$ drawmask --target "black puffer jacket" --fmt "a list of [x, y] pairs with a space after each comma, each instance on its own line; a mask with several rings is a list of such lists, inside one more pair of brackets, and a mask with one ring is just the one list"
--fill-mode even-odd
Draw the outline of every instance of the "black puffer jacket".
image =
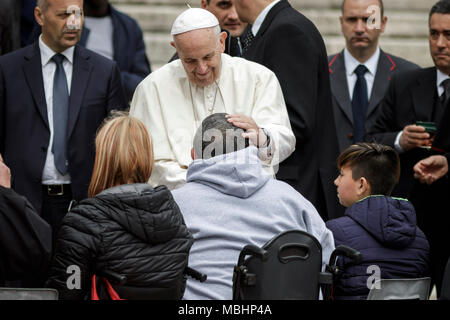
[[[84, 299], [90, 292], [92, 275], [102, 270], [112, 271], [127, 277], [126, 286], [115, 286], [121, 298], [132, 299], [178, 299], [183, 296], [185, 285], [184, 269], [187, 265], [189, 251], [193, 241], [192, 237], [184, 223], [182, 215], [169, 190], [164, 186], [153, 188], [147, 184], [130, 184], [107, 189], [96, 196], [82, 201], [65, 217], [58, 235], [57, 245], [47, 286], [59, 290], [60, 299]], [[80, 285], [77, 289], [77, 274], [71, 266], [78, 266], [80, 271]]]

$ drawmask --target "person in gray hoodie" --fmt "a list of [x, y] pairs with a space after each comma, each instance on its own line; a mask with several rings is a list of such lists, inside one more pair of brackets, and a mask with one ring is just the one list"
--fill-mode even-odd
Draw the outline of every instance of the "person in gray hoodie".
[[232, 299], [232, 282], [233, 268], [243, 247], [248, 244], [262, 246], [272, 238], [282, 232], [295, 229], [311, 233], [322, 245], [323, 268], [334, 248], [334, 241], [331, 233], [313, 205], [288, 184], [271, 178], [264, 170], [258, 157], [258, 149], [242, 137], [243, 130], [234, 126], [228, 122], [225, 113], [217, 113], [209, 116], [203, 121], [194, 138], [194, 147], [191, 152], [193, 160], [188, 169], [186, 185], [172, 192], [185, 220], [187, 226], [195, 239], [189, 255], [189, 266], [207, 275], [207, 280], [203, 283], [188, 279], [184, 299], [204, 299], [227, 300]]

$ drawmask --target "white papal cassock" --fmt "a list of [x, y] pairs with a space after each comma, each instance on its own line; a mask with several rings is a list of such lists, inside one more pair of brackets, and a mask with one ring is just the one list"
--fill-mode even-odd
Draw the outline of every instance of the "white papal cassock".
[[178, 188], [185, 183], [187, 168], [192, 161], [191, 150], [195, 133], [204, 118], [213, 113], [222, 112], [230, 114], [240, 114], [252, 117], [259, 127], [264, 129], [270, 134], [270, 143], [268, 148], [260, 148], [259, 155], [266, 169], [273, 173], [277, 171], [277, 164], [287, 158], [295, 149], [295, 137], [291, 129], [285, 103], [279, 83], [274, 73], [264, 66], [244, 59], [222, 54], [221, 74], [216, 82], [207, 87], [201, 88], [190, 82], [182, 64], [180, 60], [176, 60], [162, 67], [145, 78], [137, 87], [131, 104], [130, 115], [138, 118], [144, 122], [152, 138], [155, 162], [149, 183], [154, 186], [165, 185], [170, 189]]

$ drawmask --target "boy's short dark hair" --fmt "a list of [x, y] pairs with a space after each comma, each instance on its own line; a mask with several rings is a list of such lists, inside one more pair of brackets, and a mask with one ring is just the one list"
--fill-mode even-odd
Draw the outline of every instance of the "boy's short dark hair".
[[352, 145], [342, 152], [337, 161], [337, 165], [339, 169], [345, 166], [349, 166], [352, 171], [352, 176], [354, 180], [358, 179], [362, 177], [366, 178], [371, 187], [371, 195], [384, 195], [389, 196], [398, 182], [400, 173], [400, 161], [397, 153], [392, 147], [374, 143], [357, 143]]

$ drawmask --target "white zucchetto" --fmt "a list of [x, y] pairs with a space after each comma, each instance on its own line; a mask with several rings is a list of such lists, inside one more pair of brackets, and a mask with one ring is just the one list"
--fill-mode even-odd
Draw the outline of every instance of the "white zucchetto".
[[185, 11], [178, 16], [175, 20], [172, 27], [171, 32], [171, 36], [195, 30], [215, 27], [219, 25], [219, 22], [215, 16], [210, 12], [204, 9], [198, 8], [190, 8]]

